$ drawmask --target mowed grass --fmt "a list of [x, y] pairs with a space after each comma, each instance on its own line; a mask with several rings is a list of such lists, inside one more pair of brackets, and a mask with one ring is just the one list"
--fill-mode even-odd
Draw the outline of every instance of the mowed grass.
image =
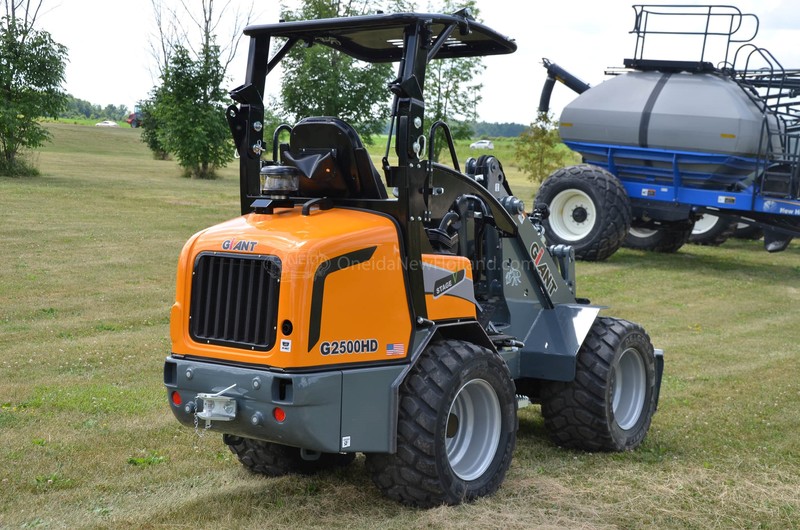
[[[647, 328], [656, 346], [666, 350], [666, 370], [660, 405], [647, 440], [638, 451], [621, 454], [589, 454], [558, 449], [548, 440], [536, 406], [521, 410], [517, 453], [499, 493], [469, 505], [417, 511], [384, 499], [371, 484], [361, 456], [348, 469], [312, 477], [265, 478], [247, 473], [222, 443], [220, 437], [180, 427], [171, 415], [162, 383], [162, 363], [169, 350], [168, 315], [174, 292], [175, 265], [182, 245], [193, 232], [238, 214], [237, 168], [231, 165], [217, 181], [186, 181], [174, 162], [153, 161], [134, 130], [52, 124], [54, 141], [37, 155], [41, 178], [0, 180], [0, 238], [3, 260], [0, 276], [0, 522], [1, 528], [507, 528], [800, 528], [800, 246], [795, 242], [782, 254], [766, 254], [759, 242], [731, 241], [718, 248], [687, 246], [671, 256], [621, 250], [605, 263], [578, 263], [578, 293], [610, 308], [603, 313], [638, 321]], [[512, 174], [496, 146], [496, 152], [515, 184], [524, 177]]]

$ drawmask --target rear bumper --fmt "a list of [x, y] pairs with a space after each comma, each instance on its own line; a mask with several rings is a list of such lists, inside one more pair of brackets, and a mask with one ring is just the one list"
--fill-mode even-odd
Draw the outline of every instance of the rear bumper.
[[[397, 399], [396, 384], [404, 365], [348, 370], [337, 370], [298, 374], [273, 372], [267, 369], [246, 368], [170, 356], [164, 363], [164, 380], [171, 409], [176, 418], [185, 426], [258, 439], [323, 452], [390, 452], [395, 449]], [[209, 422], [196, 416], [197, 411], [203, 411], [203, 400], [198, 398], [198, 394], [218, 393], [226, 389], [221, 395], [235, 399], [236, 415], [228, 421], [214, 420]], [[173, 397], [174, 392], [180, 397], [178, 405]], [[284, 413], [276, 414], [276, 407]]]

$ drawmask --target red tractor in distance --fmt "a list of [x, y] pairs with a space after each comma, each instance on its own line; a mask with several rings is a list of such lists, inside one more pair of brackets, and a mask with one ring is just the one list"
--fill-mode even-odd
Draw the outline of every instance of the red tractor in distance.
[[129, 114], [129, 115], [125, 121], [133, 128], [137, 128], [142, 126], [142, 114], [139, 106], [138, 105], [134, 107], [134, 112]]

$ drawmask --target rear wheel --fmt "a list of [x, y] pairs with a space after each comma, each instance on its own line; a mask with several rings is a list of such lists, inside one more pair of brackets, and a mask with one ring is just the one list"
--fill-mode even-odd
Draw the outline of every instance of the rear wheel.
[[310, 474], [337, 467], [345, 467], [355, 459], [355, 453], [323, 453], [307, 451], [297, 448], [275, 443], [225, 434], [222, 440], [246, 468], [253, 472], [270, 476], [281, 476], [291, 473]]
[[565, 244], [573, 247], [577, 258], [590, 261], [603, 260], [609, 257], [620, 247], [631, 222], [630, 202], [622, 185], [614, 175], [598, 167], [584, 164], [559, 169], [545, 180], [537, 193], [536, 204], [544, 203], [549, 207], [550, 215], [544, 222], [547, 240], [553, 244]]
[[601, 317], [596, 320], [578, 354], [575, 379], [571, 382], [546, 382], [542, 389], [542, 412], [547, 430], [555, 442], [563, 447], [594, 451], [620, 451], [633, 449], [641, 444], [649, 428], [656, 404], [656, 378], [654, 350], [649, 338], [641, 327], [628, 321]]
[[727, 216], [720, 216], [704, 213], [700, 219], [695, 222], [688, 242], [696, 244], [710, 246], [718, 246], [724, 243], [727, 239], [733, 235], [737, 223]]
[[393, 454], [367, 454], [367, 465], [378, 488], [391, 499], [421, 508], [444, 504], [457, 504], [491, 494], [498, 489], [510, 464], [516, 440], [517, 423], [514, 385], [505, 362], [495, 353], [468, 342], [448, 340], [434, 343], [428, 347], [401, 386], [397, 444], [397, 452]]
[[692, 223], [687, 221], [675, 223], [665, 224], [656, 229], [642, 226], [634, 222], [627, 234], [624, 240], [625, 247], [634, 249], [665, 253], [673, 253], [680, 249], [688, 240], [692, 231]]

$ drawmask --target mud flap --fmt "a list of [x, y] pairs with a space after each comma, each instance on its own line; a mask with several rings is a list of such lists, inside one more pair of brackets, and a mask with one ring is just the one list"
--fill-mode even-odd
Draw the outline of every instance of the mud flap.
[[552, 309], [540, 311], [524, 340], [525, 344], [521, 351], [521, 376], [554, 381], [572, 381], [575, 376], [576, 356], [591, 328], [601, 308], [596, 306], [590, 306], [575, 304], [561, 304]]
[[656, 377], [654, 393], [655, 406], [654, 411], [658, 409], [659, 398], [664, 368], [664, 354], [663, 350], [659, 349], [654, 349], [655, 361], [655, 375]]

